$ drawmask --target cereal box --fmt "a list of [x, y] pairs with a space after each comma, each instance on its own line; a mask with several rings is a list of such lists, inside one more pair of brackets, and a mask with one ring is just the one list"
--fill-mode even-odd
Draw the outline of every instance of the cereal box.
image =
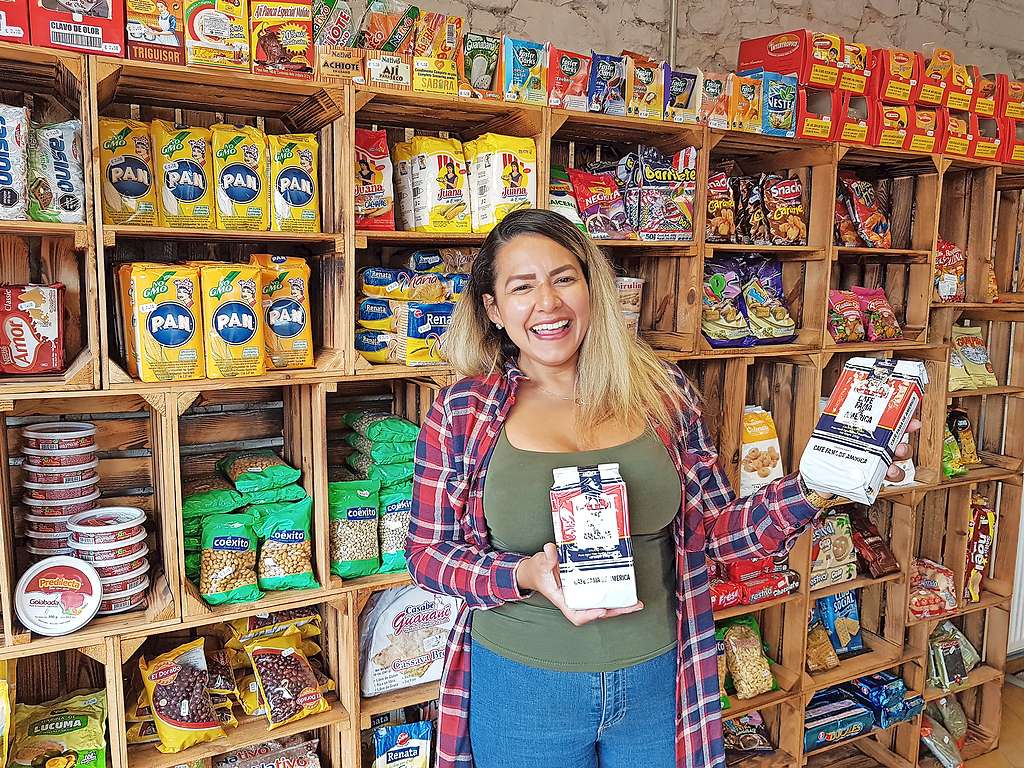
[[474, 232], [489, 232], [510, 212], [524, 208], [537, 207], [537, 157], [536, 144], [532, 138], [521, 138], [488, 133], [464, 144], [465, 156], [470, 178], [471, 191], [472, 227]]
[[267, 367], [273, 369], [312, 368], [314, 361], [309, 299], [310, 281], [310, 269], [305, 259], [267, 254], [253, 254], [249, 262], [261, 266], [262, 300]]
[[502, 86], [501, 71], [501, 48], [502, 42], [500, 38], [468, 32], [464, 35], [462, 56], [458, 58], [459, 96], [465, 98], [500, 99]]
[[315, 51], [313, 39], [313, 13], [310, 0], [252, 0], [249, 24], [249, 29], [252, 51], [252, 72], [259, 74], [267, 74], [307, 80], [312, 79], [315, 66]]
[[392, 164], [387, 145], [386, 131], [355, 128], [355, 166], [354, 170], [355, 202], [355, 224], [358, 229], [377, 230], [395, 230], [393, 174]]
[[628, 77], [626, 57], [601, 54], [592, 51], [590, 77], [588, 88], [589, 111], [613, 115], [626, 115], [626, 86]]
[[99, 121], [101, 170], [102, 174], [101, 197], [104, 224], [131, 224], [143, 226], [152, 226], [156, 224], [157, 214], [156, 190], [154, 184], [152, 143], [148, 125], [132, 120], [101, 117]]
[[0, 0], [0, 40], [7, 42], [29, 43], [29, 20], [27, 0]]
[[664, 105], [665, 71], [668, 65], [634, 54], [629, 54], [628, 76], [626, 82], [626, 115], [644, 119], [661, 120], [664, 115]]
[[185, 55], [187, 64], [211, 66], [246, 71], [251, 70], [248, 0], [193, 0], [185, 5]]
[[60, 48], [86, 53], [114, 56], [124, 56], [125, 25], [124, 3], [108, 0], [29, 0], [29, 15], [30, 37], [33, 45]]
[[200, 269], [206, 355], [207, 378], [224, 378], [263, 375], [265, 371], [265, 340], [261, 306], [262, 283], [260, 266], [254, 265], [227, 264], [204, 264]]
[[60, 372], [64, 367], [64, 327], [63, 304], [64, 286], [58, 283], [51, 285], [10, 285], [0, 286], [0, 374], [42, 374]]
[[199, 270], [192, 266], [160, 266], [144, 265], [131, 265], [129, 298], [133, 303], [134, 349], [138, 357], [138, 376], [142, 381], [155, 382], [198, 379], [205, 377], [205, 363], [203, 337], [199, 327], [202, 321], [199, 294]]
[[217, 181], [216, 194], [217, 228], [227, 230], [245, 230], [266, 231], [270, 224], [267, 146], [267, 137], [257, 127], [217, 124], [211, 127], [214, 175]]
[[744, 408], [740, 463], [740, 495], [745, 497], [759, 490], [774, 480], [784, 475], [778, 438], [775, 425], [770, 413], [757, 406], [748, 406]]
[[552, 469], [554, 480], [550, 494], [562, 589], [567, 606], [576, 610], [598, 608], [619, 608], [634, 605], [637, 600], [626, 486], [620, 474], [618, 464], [610, 463], [595, 466], [565, 467]]
[[801, 458], [800, 471], [807, 486], [813, 490], [835, 494], [863, 504], [873, 503], [897, 447], [903, 439], [908, 426], [923, 398], [923, 390], [929, 379], [923, 362], [908, 360], [878, 360], [870, 358], [852, 358], [845, 365]]
[[160, 179], [160, 192], [158, 198], [159, 225], [164, 227], [202, 229], [213, 229], [215, 223], [214, 194], [209, 184], [212, 174], [211, 133], [209, 129], [180, 126], [161, 120], [154, 120], [149, 127], [153, 146], [156, 178]]
[[553, 46], [549, 47], [549, 61], [548, 68], [549, 90], [548, 106], [576, 111], [588, 112], [588, 89], [591, 61], [590, 56], [560, 49]]
[[314, 134], [269, 135], [270, 169], [271, 181], [273, 185], [271, 223], [271, 231], [312, 232], [321, 232], [318, 181], [317, 183], [319, 142]]
[[126, 0], [126, 32], [127, 54], [129, 59], [165, 64], [180, 65], [185, 64], [184, 49], [183, 0]]
[[547, 103], [547, 82], [546, 53], [544, 44], [512, 38], [506, 35], [503, 39], [503, 93], [506, 101], [543, 106]]
[[467, 172], [462, 145], [458, 140], [433, 138], [428, 136], [415, 136], [412, 140], [412, 176], [414, 219], [415, 231], [434, 232], [472, 232], [472, 222]]
[[665, 105], [664, 115], [665, 119], [674, 122], [697, 123], [703, 89], [704, 74], [699, 68], [687, 68], [676, 70], [666, 68]]

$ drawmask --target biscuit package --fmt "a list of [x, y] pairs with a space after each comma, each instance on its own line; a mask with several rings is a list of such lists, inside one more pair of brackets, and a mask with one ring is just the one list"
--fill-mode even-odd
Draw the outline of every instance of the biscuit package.
[[664, 116], [667, 121], [693, 123], [697, 121], [703, 84], [703, 75], [699, 69], [683, 69], [679, 70], [666, 70], [665, 103]]
[[0, 373], [15, 374], [51, 373], [64, 370], [64, 286], [60, 283], [51, 285], [0, 285]]
[[588, 94], [591, 60], [590, 56], [550, 46], [548, 70], [549, 86], [548, 105], [552, 107], [585, 112], [589, 109]]
[[993, 369], [983, 335], [981, 326], [953, 326], [952, 331], [952, 351], [957, 352], [965, 368], [976, 388], [998, 386], [998, 382]]
[[775, 425], [770, 413], [757, 406], [746, 406], [744, 410], [742, 439], [740, 453], [740, 495], [744, 497], [750, 495], [784, 474], [780, 453], [780, 447]]
[[842, 657], [862, 650], [864, 646], [861, 634], [857, 593], [852, 590], [820, 598], [816, 603], [817, 612], [830, 638], [838, 656]]
[[372, 230], [395, 230], [395, 192], [393, 184], [394, 171], [388, 148], [386, 131], [355, 128], [355, 164], [354, 174], [355, 196], [355, 221], [357, 229]]
[[267, 143], [267, 137], [257, 127], [216, 124], [211, 127], [214, 175], [217, 181], [216, 194], [216, 214], [218, 228], [229, 230], [247, 230], [266, 231], [270, 225]]
[[185, 5], [184, 15], [186, 64], [224, 68], [248, 72], [251, 68], [249, 25], [249, 0], [193, 0]]
[[25, 108], [0, 104], [0, 133], [5, 139], [0, 145], [0, 166], [6, 170], [0, 175], [0, 220], [22, 220], [27, 218], [28, 207], [27, 184], [27, 147], [29, 139], [29, 125], [28, 112]]
[[968, 543], [964, 597], [967, 601], [976, 603], [981, 600], [983, 583], [988, 573], [989, 563], [996, 530], [996, 515], [987, 497], [978, 493], [973, 493], [971, 499], [971, 517], [968, 529]]
[[545, 44], [512, 38], [506, 35], [503, 39], [503, 92], [505, 101], [542, 106], [546, 105], [548, 96], [547, 77], [547, 60]]
[[468, 233], [472, 231], [472, 220], [469, 183], [462, 144], [457, 139], [443, 139], [427, 136], [415, 136], [412, 140], [412, 183], [414, 227], [416, 231], [435, 232]]
[[110, 118], [99, 118], [101, 173], [101, 199], [104, 224], [124, 224], [144, 226], [154, 226], [157, 221], [157, 204], [154, 183], [152, 142], [147, 124], [133, 120]]
[[31, 219], [37, 221], [67, 223], [85, 223], [85, 182], [82, 161], [81, 132], [82, 128], [80, 120], [70, 120], [61, 123], [39, 126], [33, 125], [29, 131], [28, 172], [28, 212]]
[[262, 306], [264, 320], [267, 367], [272, 370], [313, 367], [314, 360], [309, 296], [310, 286], [310, 267], [304, 259], [266, 254], [253, 254], [249, 262], [261, 266]]
[[154, 156], [156, 178], [160, 179], [159, 214], [158, 222], [160, 226], [181, 229], [213, 229], [215, 225], [214, 193], [210, 185], [213, 169], [211, 147], [211, 133], [209, 129], [180, 126], [161, 120], [153, 120], [150, 127]]
[[270, 179], [273, 185], [271, 223], [271, 231], [304, 232], [321, 232], [319, 189], [317, 180], [319, 144], [314, 134], [269, 135]]
[[469, 174], [472, 205], [472, 231], [483, 233], [489, 232], [509, 213], [516, 210], [537, 207], [537, 155], [536, 144], [532, 138], [520, 138], [488, 133], [464, 144], [465, 158]]
[[131, 303], [130, 312], [134, 318], [133, 347], [137, 356], [138, 376], [142, 381], [153, 382], [200, 379], [206, 374], [203, 335], [199, 329], [201, 321], [199, 269], [193, 266], [165, 266], [136, 264], [129, 266], [130, 285], [128, 298]]
[[668, 66], [663, 62], [657, 62], [639, 54], [627, 52], [628, 61], [625, 99], [627, 115], [650, 120], [662, 120], [664, 116], [665, 86], [665, 73]]
[[265, 374], [265, 333], [261, 303], [262, 288], [261, 269], [258, 265], [226, 264], [203, 264], [200, 269], [205, 336], [206, 370], [207, 378], [226, 378]]

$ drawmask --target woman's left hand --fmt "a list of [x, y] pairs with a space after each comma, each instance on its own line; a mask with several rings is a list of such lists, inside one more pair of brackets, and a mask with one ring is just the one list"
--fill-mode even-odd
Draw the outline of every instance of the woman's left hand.
[[[887, 480], [898, 483], [902, 481], [905, 477], [905, 472], [900, 468], [895, 465], [895, 461], [901, 461], [911, 457], [912, 451], [908, 442], [904, 442], [896, 447], [894, 463], [889, 466], [886, 475]], [[918, 419], [913, 419], [908, 426], [906, 432], [907, 436], [919, 430], [923, 423]]]

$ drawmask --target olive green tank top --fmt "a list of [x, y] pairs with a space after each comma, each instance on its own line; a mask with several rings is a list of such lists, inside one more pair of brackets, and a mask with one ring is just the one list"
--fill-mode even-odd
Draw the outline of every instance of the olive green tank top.
[[676, 645], [674, 540], [670, 526], [681, 505], [680, 479], [666, 448], [651, 430], [625, 444], [607, 449], [566, 453], [533, 452], [514, 448], [502, 430], [488, 465], [483, 494], [484, 513], [494, 549], [533, 555], [555, 539], [549, 493], [552, 482], [552, 468], [617, 462], [626, 485], [638, 597], [645, 607], [636, 613], [594, 621], [578, 628], [572, 625], [551, 602], [538, 593], [494, 609], [473, 612], [472, 639], [504, 657], [535, 667], [566, 671], [607, 672], [652, 659]]

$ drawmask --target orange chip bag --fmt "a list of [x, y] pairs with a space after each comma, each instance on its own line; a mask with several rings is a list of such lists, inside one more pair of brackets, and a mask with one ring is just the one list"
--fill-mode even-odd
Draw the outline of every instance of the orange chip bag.
[[862, 311], [866, 328], [868, 341], [881, 341], [899, 339], [903, 338], [902, 330], [882, 288], [871, 289], [855, 286], [851, 290], [856, 295]]

